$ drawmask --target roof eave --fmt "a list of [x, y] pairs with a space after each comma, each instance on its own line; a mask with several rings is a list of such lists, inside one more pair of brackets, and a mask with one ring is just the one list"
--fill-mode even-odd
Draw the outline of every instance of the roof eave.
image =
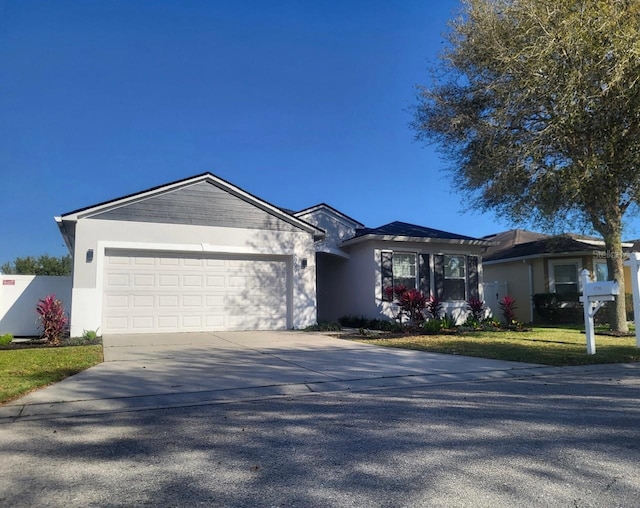
[[348, 246], [359, 243], [372, 240], [385, 241], [405, 242], [428, 243], [433, 243], [455, 245], [470, 245], [482, 247], [488, 247], [494, 245], [494, 243], [477, 239], [445, 239], [426, 237], [415, 237], [391, 235], [382, 235], [368, 234], [349, 239], [341, 243], [341, 246]]

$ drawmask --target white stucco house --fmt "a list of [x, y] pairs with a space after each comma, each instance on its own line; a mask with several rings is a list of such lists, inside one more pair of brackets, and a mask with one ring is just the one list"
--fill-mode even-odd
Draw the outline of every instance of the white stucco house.
[[74, 259], [70, 332], [74, 337], [86, 330], [100, 329], [101, 334], [302, 328], [323, 320], [334, 321], [346, 314], [391, 318], [394, 310], [384, 296], [384, 287], [401, 283], [440, 297], [452, 311], [465, 308], [465, 300], [481, 297], [479, 288], [482, 276], [481, 252], [489, 243], [482, 240], [398, 222], [371, 229], [324, 203], [295, 213], [278, 208], [210, 173], [206, 173], [64, 214], [55, 220]]

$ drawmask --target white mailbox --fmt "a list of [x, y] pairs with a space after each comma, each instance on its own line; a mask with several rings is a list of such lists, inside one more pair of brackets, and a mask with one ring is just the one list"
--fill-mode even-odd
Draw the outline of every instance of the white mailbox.
[[583, 292], [584, 296], [589, 297], [620, 295], [620, 290], [619, 285], [617, 281], [604, 281], [602, 282], [592, 282], [584, 284]]

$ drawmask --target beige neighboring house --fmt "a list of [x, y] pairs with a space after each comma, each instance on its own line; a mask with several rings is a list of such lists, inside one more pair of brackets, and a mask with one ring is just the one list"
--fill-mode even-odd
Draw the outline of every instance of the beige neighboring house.
[[[596, 280], [603, 281], [609, 279], [604, 241], [599, 238], [572, 234], [550, 235], [519, 229], [515, 229], [484, 237], [483, 240], [495, 243], [483, 255], [483, 265], [485, 286], [485, 295], [494, 315], [499, 315], [499, 308], [494, 308], [497, 300], [507, 294], [516, 299], [516, 315], [518, 320], [524, 322], [534, 321], [533, 295], [539, 293], [574, 293], [580, 291], [580, 273], [584, 268], [588, 269]], [[625, 292], [630, 293], [630, 274], [625, 266]], [[629, 251], [633, 249], [633, 242], [623, 243], [623, 249]], [[497, 288], [494, 292], [491, 288]]]

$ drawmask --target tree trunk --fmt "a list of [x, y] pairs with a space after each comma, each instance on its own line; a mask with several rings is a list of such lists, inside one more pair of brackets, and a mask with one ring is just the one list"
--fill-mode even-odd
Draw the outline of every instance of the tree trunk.
[[619, 231], [604, 236], [607, 259], [607, 263], [609, 275], [609, 279], [615, 280], [619, 283], [620, 293], [616, 298], [611, 309], [610, 322], [611, 331], [622, 333], [628, 333], [629, 330], [626, 317], [625, 291], [624, 268], [624, 256], [621, 243], [621, 235]]

